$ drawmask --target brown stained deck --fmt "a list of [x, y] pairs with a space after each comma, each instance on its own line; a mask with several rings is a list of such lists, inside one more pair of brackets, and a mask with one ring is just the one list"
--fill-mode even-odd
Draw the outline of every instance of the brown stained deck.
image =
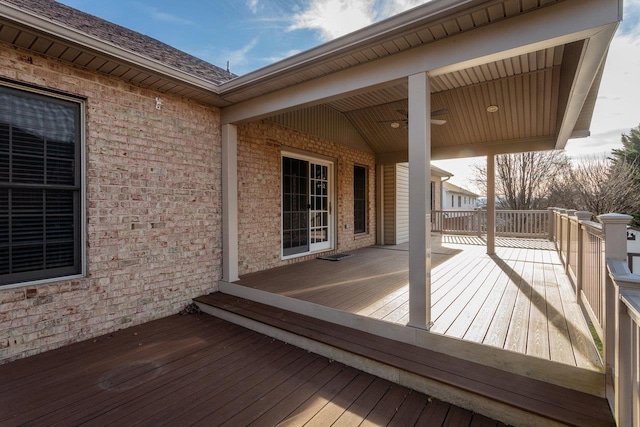
[[[497, 239], [496, 256], [486, 256], [485, 240], [471, 236], [443, 236], [432, 248], [432, 308], [433, 332], [514, 351], [524, 354], [592, 370], [602, 370], [601, 362], [571, 285], [552, 243], [542, 240], [506, 238]], [[313, 260], [243, 276], [237, 284], [395, 323], [406, 324], [408, 320], [408, 245], [390, 247], [371, 247], [354, 251], [355, 256], [338, 261]]]
[[283, 426], [342, 425], [346, 426], [419, 425], [500, 426], [498, 422], [427, 396], [208, 315], [173, 316], [0, 366], [0, 426], [27, 425], [174, 425]]

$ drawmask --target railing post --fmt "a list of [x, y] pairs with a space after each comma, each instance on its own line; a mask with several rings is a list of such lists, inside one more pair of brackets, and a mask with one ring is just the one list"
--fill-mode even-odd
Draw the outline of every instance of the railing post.
[[552, 241], [554, 240], [555, 228], [555, 208], [551, 207], [549, 208], [548, 209], [548, 225], [549, 229], [548, 232], [549, 240]]
[[575, 214], [578, 220], [578, 242], [577, 249], [576, 282], [576, 302], [580, 303], [583, 281], [584, 256], [585, 254], [584, 241], [584, 237], [582, 229], [582, 222], [586, 221], [590, 221], [592, 217], [592, 213], [587, 211], [579, 211]]
[[625, 261], [621, 260], [616, 260], [609, 263], [608, 267], [615, 290], [615, 360], [613, 384], [615, 393], [614, 410], [615, 419], [619, 426], [633, 425], [634, 409], [634, 387], [636, 387], [634, 375], [634, 364], [638, 359], [633, 357], [632, 339], [633, 329], [632, 321], [627, 308], [620, 297], [622, 292], [630, 291], [634, 294], [640, 290], [640, 276], [631, 273]]
[[[603, 299], [604, 303], [603, 328], [604, 333], [603, 344], [605, 367], [605, 372], [607, 380], [607, 398], [615, 410], [616, 395], [620, 392], [615, 388], [616, 372], [619, 367], [615, 367], [618, 354], [616, 350], [616, 336], [617, 322], [619, 318], [618, 292], [610, 274], [606, 274]], [[621, 261], [626, 266], [627, 243], [626, 236], [626, 227], [633, 217], [622, 214], [611, 213], [598, 216], [598, 220], [603, 224], [603, 228], [605, 244], [605, 260], [608, 265], [613, 261]]]
[[566, 210], [567, 217], [566, 222], [567, 220], [567, 232], [565, 237], [566, 239], [566, 254], [565, 271], [569, 277], [570, 266], [572, 253], [571, 252], [571, 241], [572, 237], [571, 230], [571, 216], [575, 216], [576, 210], [568, 209], [570, 210]]
[[557, 218], [559, 221], [559, 236], [556, 236], [557, 242], [557, 246], [563, 266], [566, 265], [566, 260], [564, 250], [563, 252], [564, 246], [565, 237], [564, 228], [564, 223], [566, 218], [565, 213], [566, 215], [566, 209], [558, 209], [558, 213]]

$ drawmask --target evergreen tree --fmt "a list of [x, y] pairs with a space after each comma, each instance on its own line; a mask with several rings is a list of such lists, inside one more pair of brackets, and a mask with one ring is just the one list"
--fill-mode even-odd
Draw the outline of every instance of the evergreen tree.
[[613, 160], [616, 162], [623, 162], [635, 168], [640, 172], [640, 124], [635, 128], [631, 129], [630, 134], [622, 134], [621, 139], [623, 146], [621, 149], [612, 149]]
[[[621, 139], [623, 146], [621, 149], [613, 149], [612, 152], [614, 164], [619, 165], [623, 164], [632, 170], [634, 178], [633, 190], [637, 193], [640, 193], [640, 124], [638, 126], [630, 130], [629, 134], [622, 134]], [[629, 212], [624, 212], [634, 217], [633, 225], [640, 226], [640, 210], [636, 209]]]

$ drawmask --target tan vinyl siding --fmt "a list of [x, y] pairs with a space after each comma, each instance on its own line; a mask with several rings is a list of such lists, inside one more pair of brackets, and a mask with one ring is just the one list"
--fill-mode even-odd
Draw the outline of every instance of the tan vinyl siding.
[[396, 202], [395, 198], [396, 194], [396, 188], [395, 184], [396, 180], [396, 165], [385, 165], [384, 168], [384, 244], [395, 244], [396, 238], [396, 219], [395, 215], [396, 207]]
[[409, 178], [408, 165], [404, 164], [398, 164], [396, 168], [396, 212], [395, 216], [396, 220], [396, 244], [404, 243], [409, 241]]

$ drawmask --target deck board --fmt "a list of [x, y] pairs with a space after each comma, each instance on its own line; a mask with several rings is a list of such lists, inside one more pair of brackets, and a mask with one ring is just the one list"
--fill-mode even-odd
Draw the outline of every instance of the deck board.
[[[30, 425], [186, 425], [190, 422], [212, 425], [301, 426], [316, 420], [321, 425], [329, 419], [348, 425], [362, 421], [362, 425], [384, 425], [394, 420], [412, 419], [417, 409], [445, 406], [448, 414], [464, 410], [284, 343], [207, 315], [169, 316], [168, 317], [0, 366], [0, 378], [7, 378], [16, 386], [21, 380], [37, 377], [39, 371], [66, 374], [40, 378], [49, 385], [42, 389], [33, 387], [30, 395], [17, 395], [5, 386], [0, 393], [0, 426]], [[33, 403], [46, 401], [52, 404], [41, 410]]]
[[[447, 355], [352, 329], [300, 314], [279, 309], [255, 302], [228, 295], [218, 293], [197, 298], [198, 302], [325, 344], [359, 355], [384, 364], [406, 370], [415, 374], [505, 403], [573, 425], [611, 425], [611, 414], [605, 400], [580, 392], [575, 391]], [[403, 416], [412, 419], [421, 413], [421, 409], [415, 413], [411, 411]], [[334, 411], [326, 409], [330, 415], [327, 419], [332, 419]], [[322, 410], [323, 404], [317, 410]]]
[[[432, 271], [432, 331], [571, 365], [601, 371], [602, 365], [568, 279], [551, 242], [541, 240], [497, 239], [496, 255], [488, 256], [482, 239], [472, 236], [442, 236], [442, 243], [434, 243], [433, 252], [434, 267]], [[371, 247], [354, 251], [355, 256], [338, 262], [314, 260], [244, 276], [236, 283], [242, 285], [394, 323], [406, 324], [409, 318], [408, 289], [408, 254], [406, 244], [393, 247]]]

